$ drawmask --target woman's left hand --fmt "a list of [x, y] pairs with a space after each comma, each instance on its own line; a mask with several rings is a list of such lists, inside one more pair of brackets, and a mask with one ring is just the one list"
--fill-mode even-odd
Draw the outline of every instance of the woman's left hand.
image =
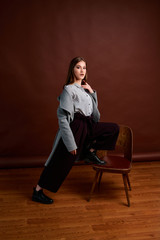
[[80, 85], [85, 89], [86, 89], [91, 93], [93, 93], [94, 92], [90, 85], [86, 82], [84, 85]]

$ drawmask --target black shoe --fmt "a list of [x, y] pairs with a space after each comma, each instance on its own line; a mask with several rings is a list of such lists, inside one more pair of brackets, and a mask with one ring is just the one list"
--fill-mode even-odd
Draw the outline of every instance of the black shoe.
[[89, 151], [85, 157], [86, 157], [85, 160], [86, 163], [91, 163], [100, 165], [104, 165], [107, 163], [104, 161], [99, 159], [96, 154], [96, 151], [91, 152]]
[[53, 199], [52, 199], [48, 197], [44, 194], [42, 189], [38, 191], [36, 191], [35, 187], [33, 190], [32, 201], [41, 202], [39, 203], [48, 204], [52, 204], [53, 203]]

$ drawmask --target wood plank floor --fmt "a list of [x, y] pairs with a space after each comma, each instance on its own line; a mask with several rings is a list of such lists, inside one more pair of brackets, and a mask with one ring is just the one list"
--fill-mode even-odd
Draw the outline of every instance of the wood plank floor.
[[94, 172], [90, 166], [74, 166], [69, 175], [56, 195], [47, 191], [46, 192], [49, 196], [54, 198], [55, 203], [51, 205], [45, 205], [37, 203], [31, 201], [32, 187], [35, 185], [42, 170], [41, 168], [9, 169], [0, 169], [0, 239], [41, 240], [45, 239], [52, 240], [160, 240], [160, 162], [141, 162], [133, 164], [133, 168], [130, 174], [130, 178], [132, 186], [132, 190], [130, 193], [131, 207], [126, 207], [126, 200], [121, 176], [113, 174], [103, 174], [100, 192], [96, 189], [90, 202], [86, 201], [94, 175]]

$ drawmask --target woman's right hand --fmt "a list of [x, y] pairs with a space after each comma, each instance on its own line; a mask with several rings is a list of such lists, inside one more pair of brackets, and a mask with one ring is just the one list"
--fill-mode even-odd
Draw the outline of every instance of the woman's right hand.
[[72, 155], [76, 155], [77, 154], [77, 150], [76, 149], [70, 152]]

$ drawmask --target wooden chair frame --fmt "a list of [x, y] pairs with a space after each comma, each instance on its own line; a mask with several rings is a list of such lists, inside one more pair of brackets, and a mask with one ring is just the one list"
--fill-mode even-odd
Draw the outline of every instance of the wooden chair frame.
[[91, 190], [89, 196], [87, 200], [90, 201], [91, 197], [97, 183], [98, 183], [98, 189], [99, 189], [103, 173], [106, 172], [121, 174], [123, 179], [124, 187], [128, 205], [129, 208], [130, 206], [130, 200], [128, 190], [128, 188], [131, 192], [131, 186], [128, 173], [131, 171], [132, 164], [132, 160], [133, 140], [133, 135], [132, 130], [128, 126], [120, 125], [119, 124], [120, 130], [116, 145], [116, 149], [120, 150], [119, 154], [114, 154], [110, 156], [106, 150], [101, 150], [97, 151], [97, 154], [99, 158], [104, 160], [108, 163], [104, 166], [98, 165], [92, 165], [93, 169], [96, 171]]

